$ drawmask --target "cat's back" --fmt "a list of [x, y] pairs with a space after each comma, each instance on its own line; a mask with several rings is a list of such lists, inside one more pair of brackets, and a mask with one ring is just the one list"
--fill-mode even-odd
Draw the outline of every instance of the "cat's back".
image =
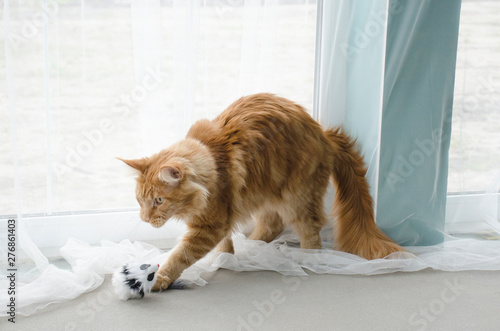
[[268, 93], [260, 93], [242, 97], [234, 102], [213, 121], [227, 133], [234, 132], [241, 134], [246, 133], [250, 134], [247, 139], [254, 137], [258, 138], [260, 134], [264, 134], [267, 138], [271, 138], [277, 135], [288, 135], [292, 138], [293, 135], [307, 136], [311, 134], [322, 135], [322, 130], [318, 123], [313, 120], [303, 107], [287, 99]]

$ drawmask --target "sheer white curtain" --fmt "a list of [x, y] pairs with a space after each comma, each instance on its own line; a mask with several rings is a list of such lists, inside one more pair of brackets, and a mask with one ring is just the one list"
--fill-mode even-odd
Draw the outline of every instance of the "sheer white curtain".
[[378, 182], [378, 164], [380, 137], [384, 70], [388, 4], [386, 0], [370, 1], [369, 4], [358, 1], [324, 1], [323, 6], [323, 27], [321, 37], [321, 50], [319, 63], [320, 71], [318, 89], [318, 120], [325, 127], [336, 125], [343, 125], [346, 130], [360, 141], [365, 160], [370, 165], [368, 176], [372, 195], [376, 201]]
[[[104, 275], [138, 254], [145, 260], [159, 254], [158, 249], [135, 241], [148, 241], [158, 247], [170, 247], [183, 232], [183, 224], [173, 221], [158, 231], [139, 220], [135, 198], [133, 173], [114, 158], [141, 157], [157, 151], [182, 138], [195, 120], [214, 117], [241, 95], [264, 91], [276, 93], [294, 100], [311, 110], [313, 94], [316, 0], [277, 1], [273, 0], [210, 1], [116, 0], [44, 0], [22, 1], [4, 0], [0, 8], [0, 23], [3, 36], [0, 57], [0, 153], [0, 217], [1, 289], [6, 287], [8, 218], [16, 220], [17, 294], [17, 313], [30, 314], [50, 303], [71, 299], [100, 285]], [[2, 306], [9, 299], [3, 291], [0, 295]]]

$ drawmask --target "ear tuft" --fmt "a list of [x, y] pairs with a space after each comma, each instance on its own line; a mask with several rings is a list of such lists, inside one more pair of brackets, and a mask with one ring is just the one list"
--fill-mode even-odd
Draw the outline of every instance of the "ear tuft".
[[117, 159], [125, 163], [131, 167], [137, 170], [142, 173], [144, 173], [149, 166], [149, 160], [148, 158], [144, 158], [138, 159], [128, 160], [122, 159], [117, 157]]
[[160, 179], [168, 184], [174, 186], [178, 186], [179, 182], [183, 177], [183, 173], [178, 166], [165, 166], [160, 170], [159, 175], [158, 175]]

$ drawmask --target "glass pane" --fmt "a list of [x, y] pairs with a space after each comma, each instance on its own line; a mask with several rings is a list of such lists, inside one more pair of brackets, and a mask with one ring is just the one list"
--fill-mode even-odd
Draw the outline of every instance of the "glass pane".
[[500, 178], [500, 1], [469, 1], [463, 0], [459, 36], [452, 129], [449, 166], [448, 192], [466, 192], [499, 190], [494, 185]]

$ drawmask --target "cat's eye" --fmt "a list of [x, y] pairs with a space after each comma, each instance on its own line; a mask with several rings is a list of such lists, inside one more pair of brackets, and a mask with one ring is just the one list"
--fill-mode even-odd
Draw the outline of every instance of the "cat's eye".
[[160, 197], [158, 197], [154, 199], [154, 205], [156, 206], [160, 205], [164, 202], [164, 198]]

